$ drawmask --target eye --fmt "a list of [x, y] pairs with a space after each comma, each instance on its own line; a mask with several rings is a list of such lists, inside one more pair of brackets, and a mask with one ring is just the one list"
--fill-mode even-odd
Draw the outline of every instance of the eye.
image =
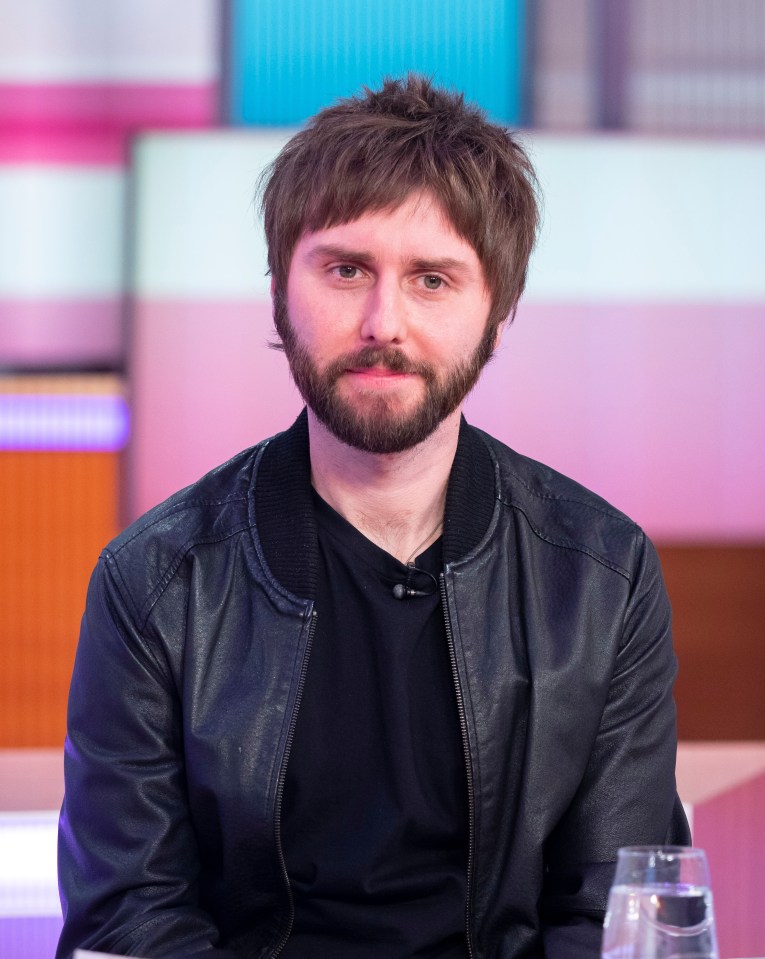
[[431, 274], [427, 274], [422, 277], [423, 284], [427, 290], [432, 290], [434, 291], [440, 289], [444, 282], [441, 276]]
[[334, 270], [341, 279], [356, 279], [359, 273], [358, 268], [352, 265], [347, 264], [343, 264], [334, 268]]

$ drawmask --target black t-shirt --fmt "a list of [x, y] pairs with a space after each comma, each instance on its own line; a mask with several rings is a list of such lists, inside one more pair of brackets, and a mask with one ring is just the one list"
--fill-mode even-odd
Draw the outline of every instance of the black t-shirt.
[[[411, 959], [415, 957], [466, 959], [465, 918], [468, 823], [466, 773], [454, 689], [437, 580], [441, 569], [441, 541], [435, 543], [416, 559], [417, 570], [406, 566], [370, 541], [314, 494], [320, 557], [316, 607], [318, 618], [285, 781], [282, 814], [282, 842], [295, 903], [295, 923], [282, 956], [288, 959]], [[396, 600], [393, 587], [401, 582], [427, 594]]]

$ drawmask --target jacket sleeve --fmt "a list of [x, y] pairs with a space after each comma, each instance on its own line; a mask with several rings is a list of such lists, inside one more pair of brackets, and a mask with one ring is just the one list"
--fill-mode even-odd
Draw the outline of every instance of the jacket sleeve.
[[179, 698], [168, 665], [136, 627], [125, 598], [117, 588], [107, 561], [102, 557], [91, 580], [70, 689], [65, 764], [65, 797], [60, 818], [58, 864], [64, 923], [56, 957], [68, 959], [76, 947], [145, 957], [198, 956], [233, 959], [235, 954], [215, 947], [220, 936], [211, 919], [198, 907], [197, 882], [199, 864], [184, 785]]
[[621, 642], [616, 653], [607, 699], [585, 773], [573, 801], [547, 844], [542, 912], [546, 955], [558, 959], [596, 959], [600, 954], [602, 925], [619, 847], [629, 845], [662, 844], [690, 844], [690, 833], [675, 787], [676, 729], [673, 687], [677, 666], [672, 646], [670, 609], [656, 553], [650, 541], [639, 531], [636, 547], [636, 562], [626, 607], [622, 612]]

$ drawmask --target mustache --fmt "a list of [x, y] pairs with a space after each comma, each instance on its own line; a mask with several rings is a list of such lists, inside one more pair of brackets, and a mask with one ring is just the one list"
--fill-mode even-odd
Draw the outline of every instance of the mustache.
[[395, 373], [406, 374], [419, 374], [429, 381], [434, 377], [433, 369], [429, 365], [412, 361], [398, 348], [386, 346], [367, 346], [358, 351], [346, 353], [332, 362], [325, 373], [331, 377], [338, 377], [348, 369], [370, 369], [376, 367], [381, 367]]

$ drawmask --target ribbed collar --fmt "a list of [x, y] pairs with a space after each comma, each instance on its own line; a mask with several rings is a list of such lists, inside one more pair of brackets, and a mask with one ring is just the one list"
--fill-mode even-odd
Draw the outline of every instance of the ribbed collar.
[[[318, 562], [317, 536], [311, 495], [308, 420], [304, 409], [291, 428], [271, 439], [264, 451], [255, 481], [255, 513], [260, 541], [271, 573], [283, 586], [297, 596], [309, 599], [315, 599]], [[462, 417], [458, 445], [447, 488], [443, 542], [444, 563], [451, 563], [471, 552], [483, 538], [490, 524], [496, 502], [494, 461], [487, 446], [478, 433]]]

